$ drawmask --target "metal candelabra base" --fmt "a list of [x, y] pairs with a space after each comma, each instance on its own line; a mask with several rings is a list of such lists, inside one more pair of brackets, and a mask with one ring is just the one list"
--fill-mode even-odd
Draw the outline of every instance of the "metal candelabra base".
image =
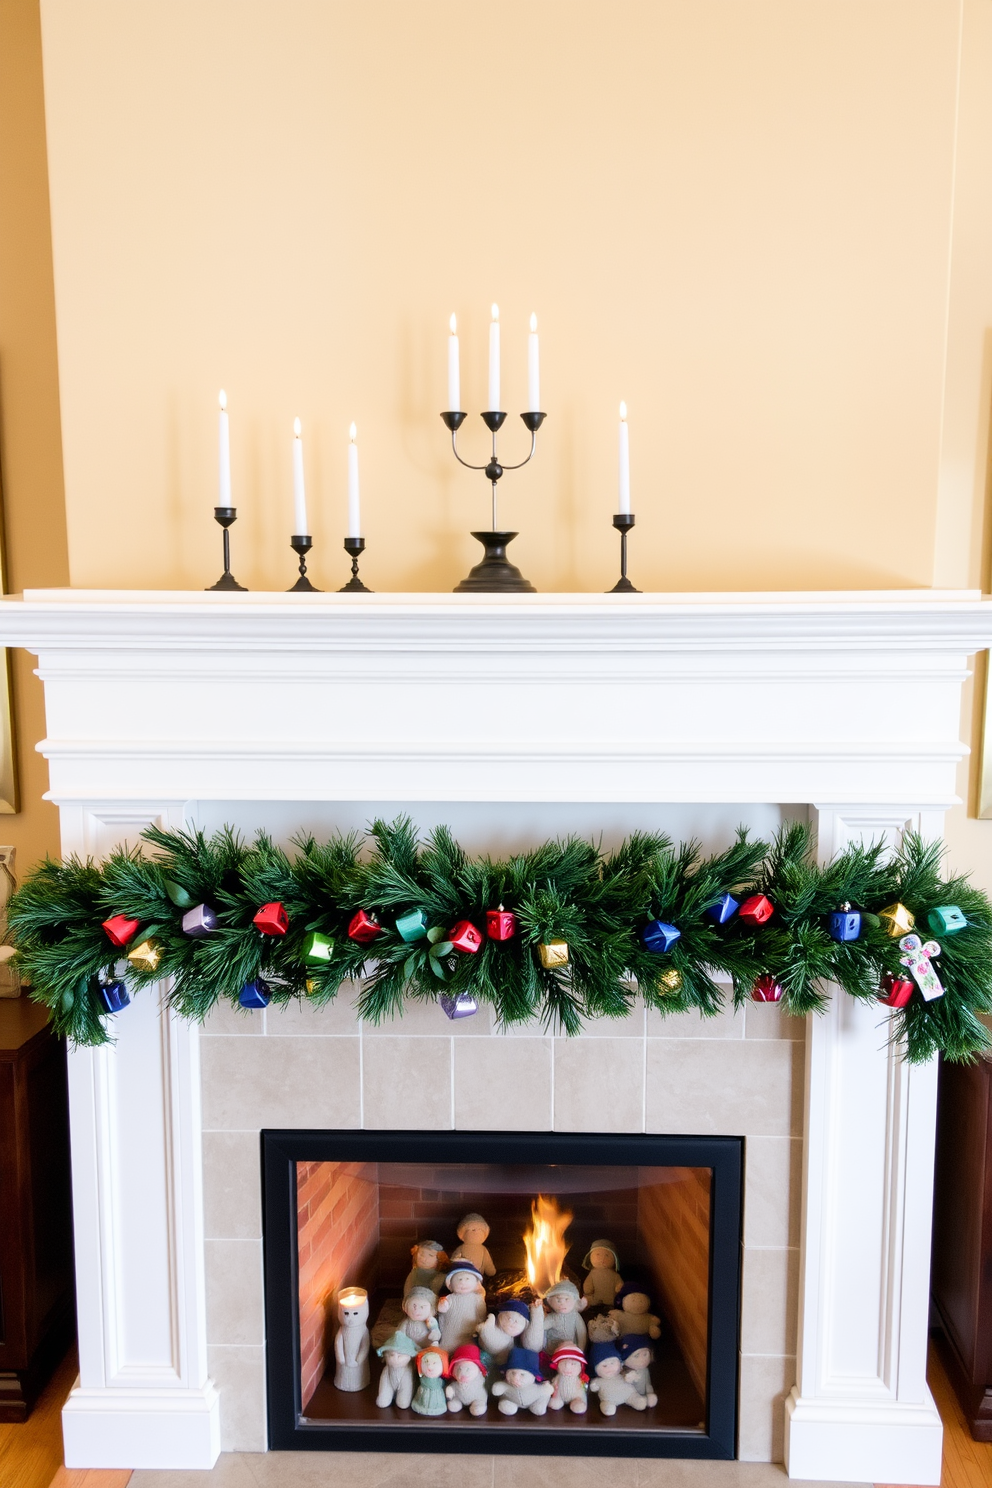
[[351, 556], [352, 576], [349, 582], [338, 591], [342, 593], [372, 593], [359, 578], [359, 556], [365, 549], [365, 538], [344, 538], [344, 549]]
[[207, 592], [222, 591], [232, 591], [247, 592], [246, 587], [238, 584], [230, 570], [230, 538], [229, 529], [236, 519], [236, 509], [232, 507], [214, 507], [214, 517], [223, 530], [223, 553], [224, 571], [216, 583], [208, 588]]
[[497, 593], [536, 593], [535, 588], [508, 559], [506, 551], [508, 545], [518, 534], [514, 532], [476, 532], [470, 533], [484, 547], [484, 557], [456, 587], [454, 592]]
[[621, 575], [618, 581], [608, 593], [640, 593], [627, 577], [627, 538], [629, 531], [635, 526], [635, 517], [630, 514], [613, 516], [613, 526], [619, 531], [621, 538]]
[[305, 557], [312, 547], [312, 539], [310, 535], [298, 534], [291, 537], [291, 547], [298, 557], [299, 561], [299, 576], [296, 582], [287, 592], [293, 593], [314, 592], [321, 592], [312, 583], [307, 575], [307, 567]]

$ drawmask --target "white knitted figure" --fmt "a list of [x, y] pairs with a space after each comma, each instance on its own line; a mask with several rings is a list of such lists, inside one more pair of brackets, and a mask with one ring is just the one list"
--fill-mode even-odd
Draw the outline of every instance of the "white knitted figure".
[[586, 1299], [580, 1297], [578, 1289], [572, 1282], [565, 1280], [557, 1283], [546, 1292], [543, 1300], [548, 1313], [544, 1321], [545, 1349], [551, 1352], [559, 1344], [573, 1344], [583, 1350], [587, 1340], [586, 1324], [579, 1314], [587, 1305]]
[[404, 1333], [396, 1332], [376, 1351], [384, 1365], [380, 1378], [376, 1401], [378, 1407], [387, 1407], [394, 1403], [401, 1408], [409, 1408], [413, 1397], [415, 1372], [413, 1368], [413, 1361], [418, 1350], [412, 1340]]
[[590, 1356], [596, 1377], [590, 1382], [589, 1390], [597, 1395], [601, 1413], [606, 1416], [614, 1415], [619, 1405], [627, 1405], [636, 1410], [646, 1410], [648, 1402], [645, 1397], [639, 1393], [635, 1386], [622, 1375], [622, 1362], [619, 1354], [612, 1345], [603, 1343], [591, 1346]]
[[553, 1393], [553, 1385], [542, 1380], [538, 1355], [532, 1351], [520, 1348], [512, 1348], [504, 1373], [504, 1380], [493, 1385], [492, 1394], [499, 1399], [499, 1411], [506, 1415], [514, 1415], [522, 1409], [539, 1416], [546, 1414], [548, 1404]]
[[618, 1263], [616, 1251], [611, 1241], [600, 1239], [593, 1242], [583, 1264], [588, 1273], [583, 1285], [583, 1292], [590, 1305], [600, 1305], [613, 1306], [616, 1296], [622, 1285], [622, 1281], [617, 1269]]
[[368, 1328], [369, 1306], [367, 1292], [357, 1288], [345, 1288], [339, 1295], [337, 1313], [339, 1326], [333, 1343], [336, 1365], [334, 1384], [339, 1390], [351, 1392], [362, 1390], [370, 1383], [370, 1370], [368, 1358], [371, 1341]]
[[485, 1243], [490, 1233], [490, 1227], [483, 1217], [476, 1213], [470, 1213], [465, 1215], [459, 1223], [456, 1230], [460, 1242], [451, 1255], [452, 1262], [459, 1260], [468, 1260], [479, 1270], [482, 1276], [494, 1276], [496, 1269]]
[[466, 1406], [472, 1416], [480, 1416], [485, 1414], [488, 1402], [486, 1383], [486, 1369], [482, 1362], [477, 1345], [469, 1344], [458, 1347], [451, 1356], [450, 1365], [451, 1382], [446, 1387], [447, 1408], [450, 1413], [458, 1413]]
[[650, 1312], [651, 1301], [647, 1293], [634, 1284], [628, 1284], [621, 1289], [617, 1296], [617, 1302], [621, 1305], [611, 1309], [609, 1315], [618, 1325], [620, 1336], [624, 1337], [631, 1334], [648, 1336], [652, 1339], [659, 1339], [661, 1332], [660, 1319]]
[[444, 1268], [447, 1263], [447, 1257], [440, 1244], [434, 1240], [418, 1241], [411, 1249], [413, 1264], [404, 1284], [404, 1297], [415, 1287], [426, 1287], [431, 1289], [435, 1294], [439, 1293], [444, 1283]]
[[649, 1367], [654, 1358], [654, 1351], [647, 1336], [629, 1335], [623, 1339], [620, 1350], [624, 1363], [624, 1378], [636, 1388], [650, 1407], [657, 1405], [658, 1397], [654, 1390]]
[[446, 1280], [449, 1295], [440, 1298], [437, 1304], [441, 1335], [441, 1343], [448, 1355], [463, 1344], [471, 1342], [479, 1326], [485, 1319], [487, 1310], [481, 1275], [476, 1267], [467, 1262], [459, 1262], [448, 1272]]
[[549, 1408], [557, 1410], [567, 1406], [573, 1413], [584, 1414], [587, 1409], [587, 1392], [588, 1376], [585, 1370], [586, 1363], [582, 1350], [568, 1343], [555, 1350], [551, 1362], [555, 1375], [553, 1383], [553, 1393], [549, 1401]]
[[436, 1296], [429, 1287], [414, 1287], [405, 1296], [401, 1305], [406, 1318], [399, 1326], [399, 1331], [405, 1334], [421, 1349], [440, 1340], [440, 1328], [435, 1315]]

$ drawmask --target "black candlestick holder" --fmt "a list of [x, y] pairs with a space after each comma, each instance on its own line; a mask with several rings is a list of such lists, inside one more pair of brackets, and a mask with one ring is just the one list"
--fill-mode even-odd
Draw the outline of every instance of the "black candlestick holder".
[[365, 540], [361, 537], [345, 537], [344, 542], [344, 550], [351, 556], [352, 576], [349, 582], [338, 591], [344, 593], [372, 593], [359, 578], [359, 556], [365, 549]]
[[298, 556], [299, 560], [299, 576], [296, 582], [287, 592], [293, 593], [314, 592], [321, 592], [312, 583], [308, 577], [305, 556], [310, 550], [312, 546], [312, 539], [310, 535], [293, 535], [290, 540], [291, 547]]
[[641, 593], [630, 581], [627, 576], [627, 534], [635, 526], [635, 517], [631, 514], [615, 514], [612, 519], [614, 527], [620, 532], [621, 540], [621, 557], [620, 561], [621, 575], [615, 586], [608, 593]]
[[475, 465], [463, 459], [457, 449], [456, 435], [467, 415], [461, 411], [446, 411], [440, 415], [451, 434], [453, 454], [465, 468], [483, 471], [492, 488], [492, 530], [488, 532], [472, 532], [472, 536], [484, 546], [484, 557], [456, 587], [455, 592], [537, 592], [506, 556], [506, 547], [518, 533], [499, 530], [497, 504], [498, 482], [506, 471], [520, 469], [533, 458], [536, 448], [536, 434], [546, 416], [543, 412], [524, 412], [520, 416], [531, 435], [531, 448], [525, 459], [513, 465], [502, 465], [497, 458], [497, 433], [508, 416], [502, 411], [484, 411], [481, 416], [492, 436], [492, 451], [490, 460], [484, 465]]
[[208, 592], [217, 591], [234, 591], [247, 592], [246, 587], [241, 585], [235, 580], [230, 568], [230, 540], [229, 529], [236, 519], [237, 513], [235, 507], [214, 507], [214, 518], [223, 530], [223, 556], [224, 570], [218, 581], [212, 586], [208, 586]]

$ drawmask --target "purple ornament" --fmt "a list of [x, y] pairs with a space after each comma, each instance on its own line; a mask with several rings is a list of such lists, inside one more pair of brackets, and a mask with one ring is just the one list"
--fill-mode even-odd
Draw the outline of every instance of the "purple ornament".
[[201, 938], [207, 936], [217, 928], [217, 915], [208, 904], [200, 904], [184, 914], [182, 922], [183, 933], [192, 938]]
[[271, 995], [267, 983], [259, 977], [243, 986], [239, 995], [239, 1006], [248, 1009], [258, 1009], [265, 1008], [271, 1000]]
[[673, 944], [681, 937], [681, 931], [673, 925], [659, 920], [654, 920], [643, 929], [641, 937], [643, 945], [651, 952], [660, 953], [667, 953]]
[[112, 981], [100, 985], [100, 995], [107, 1013], [117, 1013], [130, 1004], [129, 992], [125, 983], [121, 981]]
[[450, 1020], [454, 1020], [474, 1015], [479, 1010], [476, 1001], [468, 994], [463, 992], [456, 997], [448, 994], [442, 994], [439, 1000], [442, 1008]]

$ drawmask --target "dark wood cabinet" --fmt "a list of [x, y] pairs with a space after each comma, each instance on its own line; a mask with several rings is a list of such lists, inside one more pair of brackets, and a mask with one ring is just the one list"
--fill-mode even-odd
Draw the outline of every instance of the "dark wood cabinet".
[[65, 1044], [51, 1032], [44, 1008], [23, 998], [0, 1000], [0, 1422], [24, 1421], [43, 1382], [72, 1339], [75, 1324], [74, 1311], [67, 1085]]
[[941, 1064], [939, 1090], [933, 1239], [932, 1300], [942, 1335], [941, 1344], [949, 1375], [975, 1438], [992, 1442], [992, 1061], [981, 1060], [972, 1065]]

